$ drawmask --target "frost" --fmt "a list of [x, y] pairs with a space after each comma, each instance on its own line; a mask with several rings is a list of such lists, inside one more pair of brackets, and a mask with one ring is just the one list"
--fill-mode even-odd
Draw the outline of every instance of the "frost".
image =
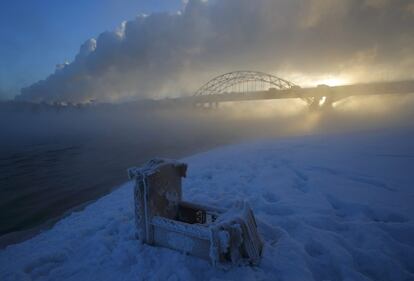
[[176, 247], [183, 250], [185, 253], [189, 253], [192, 251], [195, 244], [193, 240], [187, 237], [180, 235], [175, 234], [177, 233], [169, 233], [168, 236], [168, 243], [172, 246], [170, 247], [176, 248]]

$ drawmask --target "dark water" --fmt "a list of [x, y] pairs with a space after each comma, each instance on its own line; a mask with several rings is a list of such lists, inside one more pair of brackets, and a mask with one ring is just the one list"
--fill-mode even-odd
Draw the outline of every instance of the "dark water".
[[211, 142], [194, 144], [189, 141], [182, 141], [178, 143], [168, 145], [155, 139], [151, 144], [129, 143], [73, 143], [55, 142], [22, 147], [13, 151], [2, 152], [0, 160], [0, 222], [0, 235], [32, 228], [49, 220], [60, 216], [72, 208], [101, 196], [111, 191], [115, 187], [127, 180], [126, 171], [128, 167], [141, 164], [151, 158], [158, 156], [175, 158], [182, 157], [201, 150], [218, 145]]

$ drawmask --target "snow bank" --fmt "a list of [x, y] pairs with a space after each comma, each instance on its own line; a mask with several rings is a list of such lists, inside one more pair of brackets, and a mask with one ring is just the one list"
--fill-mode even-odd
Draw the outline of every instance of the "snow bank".
[[258, 267], [238, 267], [225, 271], [213, 268], [205, 261], [168, 250], [139, 244], [134, 237], [134, 231], [132, 183], [128, 183], [79, 212], [75, 212], [55, 225], [52, 229], [18, 245], [12, 245], [0, 252], [0, 280], [256, 280], [414, 280], [414, 131], [402, 130], [384, 133], [377, 132], [343, 136], [322, 136], [260, 141], [255, 143], [225, 147], [184, 159], [189, 164], [188, 177], [184, 184], [184, 196], [186, 200], [229, 207], [236, 200], [247, 200], [255, 212], [260, 232], [265, 241], [263, 260]]

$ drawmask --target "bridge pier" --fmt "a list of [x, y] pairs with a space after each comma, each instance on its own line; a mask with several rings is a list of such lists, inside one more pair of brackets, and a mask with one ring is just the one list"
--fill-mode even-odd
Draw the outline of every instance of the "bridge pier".
[[219, 108], [219, 102], [215, 101], [217, 102], [209, 102], [205, 104], [206, 105], [202, 107], [208, 110], [214, 110]]
[[193, 106], [196, 108], [200, 108], [206, 110], [211, 110], [218, 109], [219, 107], [219, 102], [217, 101], [213, 102], [209, 102], [195, 103], [194, 104]]
[[330, 98], [326, 96], [317, 96], [319, 97], [314, 97], [312, 101], [309, 105], [309, 110], [313, 111], [324, 110], [332, 108], [332, 105], [334, 101]]

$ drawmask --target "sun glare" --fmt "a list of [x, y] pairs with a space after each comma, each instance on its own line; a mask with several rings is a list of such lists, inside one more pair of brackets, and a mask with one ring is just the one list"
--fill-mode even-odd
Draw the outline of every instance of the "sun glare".
[[314, 84], [315, 86], [319, 85], [338, 86], [342, 85], [349, 84], [349, 80], [341, 77], [329, 76], [325, 77], [321, 78], [323, 79], [318, 79], [314, 81]]
[[353, 82], [351, 76], [343, 74], [339, 74], [309, 75], [305, 75], [302, 73], [282, 73], [278, 75], [281, 77], [287, 77], [289, 81], [292, 81], [298, 85], [302, 87], [316, 87], [319, 85], [336, 86], [352, 84]]

